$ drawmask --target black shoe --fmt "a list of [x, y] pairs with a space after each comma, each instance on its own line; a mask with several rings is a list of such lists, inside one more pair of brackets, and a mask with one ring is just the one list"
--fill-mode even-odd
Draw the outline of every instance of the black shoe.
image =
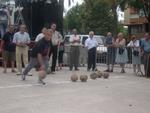
[[79, 71], [78, 67], [77, 69], [76, 67], [75, 71]]
[[46, 84], [43, 80], [39, 80], [38, 83], [44, 85]]
[[103, 72], [110, 72], [108, 69]]
[[113, 72], [113, 70], [108, 71], [111, 72]]
[[123, 69], [122, 68], [121, 73], [125, 73], [125, 70]]
[[97, 71], [96, 67], [95, 69], [92, 69], [92, 71]]
[[72, 71], [72, 69], [74, 68], [70, 67], [70, 71]]
[[32, 73], [29, 73], [28, 76], [33, 76]]
[[87, 70], [88, 71], [90, 71], [89, 67]]

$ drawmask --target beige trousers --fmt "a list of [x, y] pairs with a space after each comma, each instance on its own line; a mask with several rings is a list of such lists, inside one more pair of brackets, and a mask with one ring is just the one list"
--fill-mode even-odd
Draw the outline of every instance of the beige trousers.
[[22, 64], [22, 60], [23, 60], [23, 64], [26, 66], [28, 63], [28, 50], [29, 50], [28, 46], [24, 47], [22, 47], [16, 46], [16, 63], [18, 71], [18, 72], [22, 73], [22, 66], [23, 68]]

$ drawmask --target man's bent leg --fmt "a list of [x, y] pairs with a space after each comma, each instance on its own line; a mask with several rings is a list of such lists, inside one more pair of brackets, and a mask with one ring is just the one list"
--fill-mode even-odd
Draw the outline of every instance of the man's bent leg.
[[30, 58], [30, 62], [29, 63], [23, 72], [22, 79], [23, 80], [25, 80], [25, 78], [28, 73], [29, 72], [31, 72], [29, 71], [37, 65], [37, 59], [35, 58]]

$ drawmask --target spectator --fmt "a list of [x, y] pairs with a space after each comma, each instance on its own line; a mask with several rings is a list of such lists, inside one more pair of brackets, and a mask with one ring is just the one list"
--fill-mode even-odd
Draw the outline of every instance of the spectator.
[[85, 46], [88, 50], [88, 64], [87, 71], [91, 71], [90, 70], [92, 67], [92, 71], [95, 71], [96, 67], [96, 48], [98, 45], [97, 41], [94, 37], [94, 32], [92, 31], [89, 32], [89, 37], [85, 42]]
[[[132, 48], [132, 58], [133, 70], [136, 75], [137, 72], [141, 72], [141, 67], [140, 66], [141, 62], [141, 58], [140, 53], [141, 55], [140, 50], [140, 42], [137, 38], [136, 35], [132, 35], [131, 39], [132, 37], [132, 39], [127, 46]], [[136, 67], [138, 67], [138, 71], [136, 71]]]
[[70, 50], [70, 71], [72, 71], [74, 65], [76, 71], [80, 70], [78, 68], [79, 62], [79, 58], [80, 50], [79, 52], [80, 43], [80, 39], [78, 35], [77, 34], [77, 30], [75, 29], [73, 29], [73, 34], [70, 38], [71, 47]]
[[62, 68], [63, 63], [63, 59], [64, 47], [64, 42], [61, 42], [59, 46], [59, 53], [58, 60], [60, 71]]
[[118, 33], [118, 38], [116, 40], [115, 45], [117, 48], [116, 57], [115, 62], [119, 64], [120, 64], [121, 68], [121, 73], [125, 73], [124, 66], [125, 68], [125, 62], [126, 64], [128, 60], [127, 51], [125, 47], [126, 41], [125, 41], [123, 33]]
[[[26, 75], [27, 75], [29, 71], [37, 65], [37, 63], [39, 63], [40, 69], [40, 71], [44, 71], [46, 73], [48, 66], [48, 61], [51, 44], [50, 46], [50, 40], [52, 36], [53, 31], [50, 29], [48, 30], [46, 31], [48, 32], [46, 32], [44, 37], [36, 43], [35, 48], [34, 46], [31, 52], [31, 55], [29, 64], [28, 65], [25, 69], [22, 76], [22, 80], [25, 80], [26, 79]], [[39, 75], [39, 83], [43, 84], [44, 86], [45, 84], [46, 83], [42, 80], [46, 77], [44, 76], [43, 78], [43, 75]]]
[[57, 30], [56, 32], [56, 27], [57, 27], [55, 23], [52, 23], [51, 26], [52, 31], [53, 29], [53, 33], [51, 41], [52, 45], [50, 53], [50, 57], [52, 53], [52, 65], [51, 70], [52, 74], [54, 74], [56, 66], [57, 58], [58, 51], [58, 47], [59, 43], [63, 42], [62, 41], [62, 36], [61, 35]]
[[141, 47], [143, 51], [144, 55], [144, 65], [145, 75], [146, 77], [150, 77], [149, 72], [150, 68], [149, 70], [148, 66], [150, 58], [150, 37], [149, 33], [145, 33], [144, 39], [143, 39], [141, 43]]
[[44, 37], [46, 32], [47, 32], [47, 28], [43, 27], [45, 28], [42, 28], [42, 30], [40, 34], [38, 34], [35, 40], [35, 42], [37, 42]]
[[[115, 57], [115, 51], [114, 44], [115, 42], [113, 36], [112, 38], [112, 34], [113, 33], [109, 32], [108, 31], [106, 39], [107, 53], [107, 70], [104, 71], [109, 72], [113, 72]], [[110, 66], [111, 64], [111, 68], [110, 70]]]
[[9, 25], [8, 30], [9, 31], [5, 33], [3, 38], [2, 39], [0, 51], [2, 52], [3, 56], [4, 71], [2, 72], [7, 73], [7, 62], [10, 61], [11, 61], [11, 64], [12, 72], [16, 72], [14, 68], [15, 66], [15, 44], [13, 44], [13, 40], [14, 30], [14, 26], [13, 25]]
[[17, 75], [21, 75], [22, 73], [22, 59], [23, 57], [23, 61], [25, 68], [28, 63], [28, 49], [29, 51], [28, 44], [30, 43], [30, 39], [29, 35], [26, 31], [26, 26], [24, 25], [20, 25], [20, 27], [19, 32], [15, 33], [13, 40], [13, 43], [17, 44], [16, 45], [16, 62], [18, 71]]

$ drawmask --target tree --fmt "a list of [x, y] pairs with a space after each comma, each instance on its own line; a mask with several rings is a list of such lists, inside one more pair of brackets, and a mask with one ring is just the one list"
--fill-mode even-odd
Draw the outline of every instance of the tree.
[[74, 28], [76, 28], [81, 34], [82, 30], [82, 23], [83, 25], [82, 20], [84, 19], [81, 18], [81, 14], [83, 10], [83, 5], [78, 5], [77, 3], [77, 5], [71, 8], [67, 13], [66, 17], [64, 19], [64, 27], [67, 33], [70, 29], [71, 30]]
[[84, 0], [85, 2], [85, 25], [86, 31], [94, 30], [97, 33], [95, 34], [100, 34], [104, 35], [109, 31], [113, 31], [113, 16], [111, 10], [110, 12], [111, 8], [106, 2], [105, 2], [101, 0]]

